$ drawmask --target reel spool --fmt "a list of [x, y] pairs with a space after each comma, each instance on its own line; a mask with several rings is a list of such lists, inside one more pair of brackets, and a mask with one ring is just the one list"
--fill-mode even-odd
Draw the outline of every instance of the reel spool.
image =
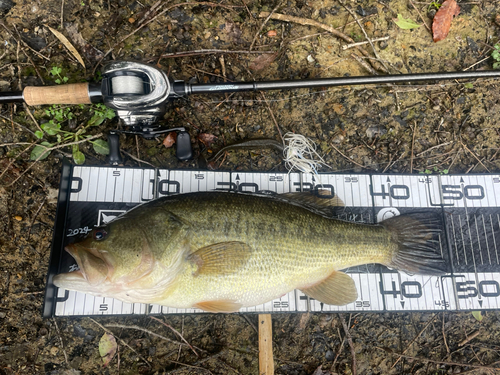
[[110, 150], [110, 163], [116, 165], [122, 162], [119, 150], [118, 133], [140, 135], [146, 139], [152, 139], [159, 135], [172, 131], [177, 131], [176, 155], [179, 160], [189, 160], [192, 156], [192, 152], [189, 134], [182, 128], [167, 129], [156, 125], [166, 112], [166, 104], [172, 92], [171, 84], [167, 76], [159, 70], [146, 65], [132, 62], [114, 62], [105, 66], [103, 70], [103, 79], [101, 89], [104, 104], [116, 110], [117, 115], [130, 130], [117, 130], [110, 133], [108, 139]]

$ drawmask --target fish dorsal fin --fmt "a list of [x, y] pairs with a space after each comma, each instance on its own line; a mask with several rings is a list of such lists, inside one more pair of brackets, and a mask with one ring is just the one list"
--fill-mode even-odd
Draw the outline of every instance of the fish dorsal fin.
[[330, 197], [330, 192], [326, 190], [318, 190], [316, 191], [292, 192], [280, 194], [277, 197], [286, 201], [292, 204], [298, 205], [311, 210], [317, 211], [322, 214], [328, 216], [334, 215], [337, 209], [345, 206], [344, 202], [337, 196]]
[[242, 305], [233, 301], [227, 300], [215, 300], [213, 301], [206, 301], [197, 303], [192, 306], [194, 307], [208, 312], [217, 313], [230, 313], [238, 311], [241, 309]]
[[332, 305], [345, 305], [355, 301], [357, 297], [357, 292], [355, 284], [352, 278], [343, 272], [338, 271], [334, 271], [331, 275], [322, 281], [310, 287], [301, 289], [303, 293], [321, 302]]
[[197, 265], [197, 269], [194, 273], [194, 276], [211, 274], [212, 275], [220, 275], [233, 273], [240, 269], [246, 264], [252, 253], [252, 248], [245, 243], [236, 241], [231, 241], [229, 242], [224, 242], [211, 245], [201, 248], [188, 256], [188, 261], [192, 262]]

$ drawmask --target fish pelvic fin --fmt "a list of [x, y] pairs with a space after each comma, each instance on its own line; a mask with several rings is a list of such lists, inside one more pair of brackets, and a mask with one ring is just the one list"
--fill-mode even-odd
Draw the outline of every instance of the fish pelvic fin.
[[334, 271], [330, 276], [318, 283], [307, 288], [302, 288], [301, 291], [305, 294], [321, 302], [332, 305], [344, 305], [353, 302], [357, 299], [357, 290], [353, 279], [345, 273], [338, 271]]
[[253, 251], [251, 247], [245, 243], [236, 241], [230, 241], [210, 245], [199, 249], [189, 255], [187, 259], [190, 262], [194, 263], [197, 267], [194, 276], [203, 275], [221, 275], [233, 273], [245, 266]]
[[438, 237], [442, 230], [442, 223], [437, 215], [422, 212], [407, 214], [390, 218], [381, 223], [390, 233], [392, 243], [397, 246], [390, 261], [384, 265], [412, 274], [443, 275], [448, 271], [448, 267], [445, 261], [437, 251], [437, 247], [439, 244]]
[[227, 300], [214, 300], [212, 301], [207, 301], [199, 302], [193, 305], [193, 307], [209, 312], [214, 313], [230, 313], [239, 311], [241, 309], [242, 305], [233, 301]]

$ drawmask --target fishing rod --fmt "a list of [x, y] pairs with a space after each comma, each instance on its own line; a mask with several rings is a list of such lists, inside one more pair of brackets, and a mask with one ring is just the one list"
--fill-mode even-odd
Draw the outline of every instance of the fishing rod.
[[161, 127], [158, 123], [166, 112], [166, 106], [169, 100], [193, 94], [212, 94], [254, 91], [282, 90], [375, 84], [393, 84], [426, 81], [487, 78], [500, 77], [500, 70], [486, 71], [425, 73], [373, 76], [340, 77], [300, 80], [267, 81], [255, 82], [233, 82], [194, 84], [183, 81], [172, 80], [162, 71], [151, 66], [139, 63], [126, 61], [116, 61], [103, 66], [101, 83], [82, 83], [51, 86], [29, 86], [18, 92], [0, 92], [0, 104], [19, 102], [31, 105], [76, 104], [102, 103], [116, 111], [117, 116], [129, 130], [111, 130], [108, 139], [110, 150], [110, 163], [116, 165], [121, 163], [119, 148], [118, 133], [140, 135], [146, 139], [151, 139], [165, 133], [174, 131], [178, 133], [176, 144], [176, 155], [179, 160], [189, 160], [192, 156], [191, 141], [184, 127], [172, 128]]

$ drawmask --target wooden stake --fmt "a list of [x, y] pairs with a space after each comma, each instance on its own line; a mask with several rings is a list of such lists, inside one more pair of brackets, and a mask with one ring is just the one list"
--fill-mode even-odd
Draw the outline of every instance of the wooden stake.
[[258, 323], [259, 331], [259, 375], [274, 375], [273, 347], [272, 349], [272, 323], [271, 314], [259, 314], [259, 325]]

